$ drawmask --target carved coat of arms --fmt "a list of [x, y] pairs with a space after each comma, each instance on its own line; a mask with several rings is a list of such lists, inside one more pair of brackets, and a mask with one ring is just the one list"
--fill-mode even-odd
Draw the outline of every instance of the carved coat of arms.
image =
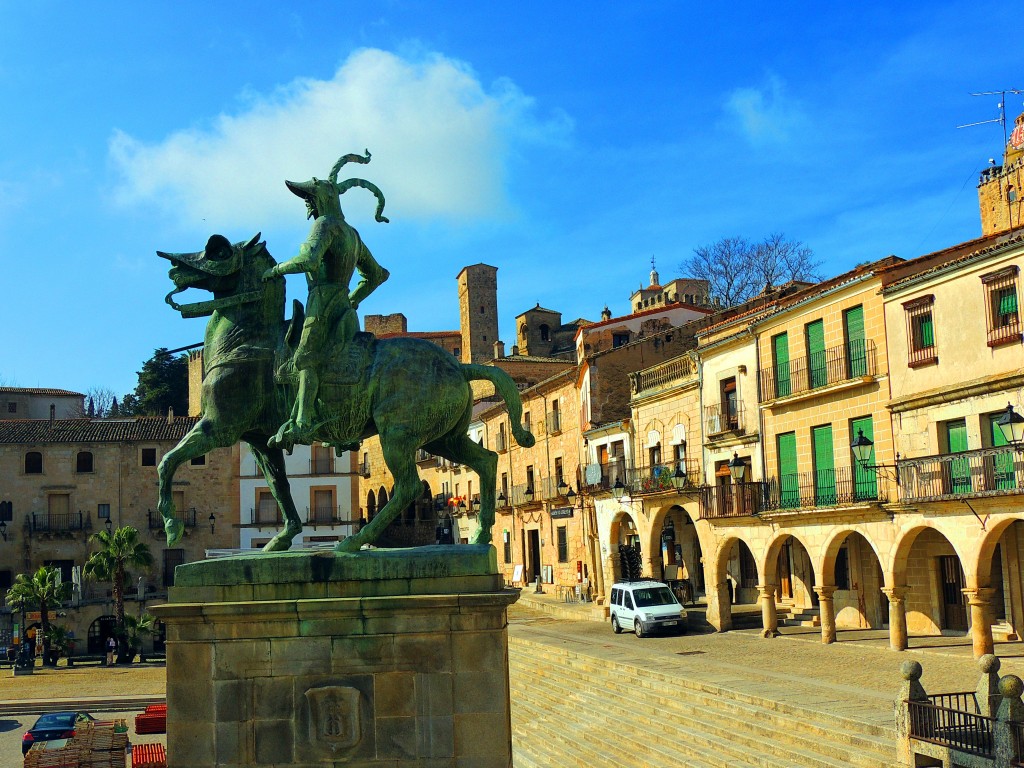
[[324, 686], [307, 690], [305, 694], [309, 708], [309, 739], [314, 744], [327, 747], [333, 752], [338, 750], [355, 746], [361, 740], [360, 691], [355, 688], [343, 686]]

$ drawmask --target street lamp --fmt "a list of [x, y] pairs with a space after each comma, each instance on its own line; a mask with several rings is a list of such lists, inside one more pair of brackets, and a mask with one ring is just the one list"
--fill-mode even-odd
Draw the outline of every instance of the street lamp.
[[612, 492], [615, 499], [621, 499], [624, 494], [626, 489], [624, 484], [622, 482], [621, 478], [617, 478], [612, 488]]
[[108, 517], [105, 522], [105, 528], [107, 533], [110, 534], [112, 530], [112, 522], [110, 518]]
[[1006, 410], [999, 418], [996, 422], [1005, 440], [1019, 452], [1024, 453], [1024, 417], [1014, 411], [1012, 404], [1008, 403]]
[[479, 513], [481, 505], [481, 501], [478, 496], [473, 498], [471, 504], [473, 513]]
[[565, 497], [569, 488], [563, 477], [563, 479], [560, 479], [557, 485], [557, 492], [560, 497]]
[[676, 468], [671, 477], [671, 481], [674, 489], [678, 491], [683, 489], [687, 484], [687, 478], [686, 473], [682, 471], [681, 467], [677, 464]]
[[738, 457], [738, 454], [734, 452], [734, 457], [728, 462], [729, 472], [734, 482], [739, 483], [743, 481], [746, 471], [746, 465], [743, 460]]
[[507, 504], [507, 498], [502, 490], [498, 495], [496, 499], [497, 506], [500, 508], [504, 508]]
[[532, 486], [527, 486], [523, 494], [525, 501], [528, 503], [532, 502], [534, 497], [534, 492]]
[[3, 541], [7, 541], [7, 525], [5, 521], [0, 521], [0, 537], [2, 537]]
[[876, 475], [881, 474], [880, 470], [891, 470], [893, 474], [892, 478], [899, 487], [900, 479], [898, 469], [899, 453], [896, 454], [897, 465], [869, 464], [872, 458], [874, 445], [873, 441], [864, 435], [862, 429], [858, 429], [858, 434], [851, 444], [851, 450], [855, 459], [862, 469], [873, 471]]
[[211, 512], [208, 519], [210, 527], [211, 534], [213, 534], [215, 529], [215, 521], [216, 519], [214, 513]]

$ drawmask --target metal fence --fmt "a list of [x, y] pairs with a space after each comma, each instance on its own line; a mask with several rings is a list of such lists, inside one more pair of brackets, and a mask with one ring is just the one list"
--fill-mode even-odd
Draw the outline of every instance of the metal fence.
[[898, 465], [902, 501], [920, 501], [956, 498], [1007, 495], [1021, 493], [1024, 488], [1024, 455], [1017, 454], [1012, 447], [999, 448], [989, 448], [958, 453], [899, 460]]
[[624, 483], [631, 495], [641, 495], [677, 489], [675, 474], [678, 468], [684, 475], [680, 489], [687, 488], [695, 488], [701, 484], [700, 465], [697, 460], [682, 460], [674, 463], [643, 466], [631, 468], [626, 471], [626, 479]]
[[63, 513], [31, 513], [30, 533], [55, 533], [80, 531], [84, 529], [85, 518], [82, 511]]
[[883, 502], [888, 500], [884, 479], [869, 471], [858, 474], [852, 467], [839, 467], [773, 477], [766, 481], [765, 510], [803, 509], [849, 505], [870, 502]]
[[705, 487], [702, 491], [700, 503], [700, 519], [709, 519], [750, 516], [759, 514], [763, 507], [766, 490], [764, 482], [749, 482]]
[[876, 348], [871, 340], [859, 340], [824, 350], [808, 356], [791, 360], [785, 365], [762, 369], [760, 373], [763, 400], [767, 401], [800, 393], [866, 376], [874, 376], [876, 372]]
[[704, 407], [704, 417], [706, 434], [710, 436], [730, 431], [739, 432], [745, 432], [744, 406], [742, 401], [735, 400]]
[[992, 730], [995, 719], [971, 712], [935, 704], [930, 701], [908, 701], [910, 737], [952, 748], [966, 753], [987, 757], [993, 757], [993, 745]]
[[660, 364], [629, 375], [633, 395], [634, 394], [675, 381], [696, 375], [696, 369], [693, 360], [688, 355], [675, 358]]

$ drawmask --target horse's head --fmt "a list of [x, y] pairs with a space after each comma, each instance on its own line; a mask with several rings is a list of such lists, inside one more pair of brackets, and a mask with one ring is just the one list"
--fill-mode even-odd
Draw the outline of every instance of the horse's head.
[[[189, 253], [168, 253], [157, 251], [158, 256], [168, 259], [173, 264], [168, 273], [176, 288], [166, 296], [165, 301], [185, 317], [197, 317], [211, 314], [217, 309], [258, 300], [263, 292], [261, 278], [263, 271], [275, 263], [261, 240], [258, 232], [250, 241], [232, 244], [222, 235], [216, 234], [210, 237], [204, 251]], [[202, 289], [214, 293], [213, 300], [180, 305], [172, 300], [173, 296], [190, 288]]]

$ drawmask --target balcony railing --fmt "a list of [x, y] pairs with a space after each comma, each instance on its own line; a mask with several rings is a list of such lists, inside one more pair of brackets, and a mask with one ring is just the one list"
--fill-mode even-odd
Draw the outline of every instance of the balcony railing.
[[852, 505], [870, 502], [883, 502], [888, 501], [884, 478], [877, 477], [871, 470], [854, 471], [850, 466], [791, 474], [770, 478], [766, 483], [766, 492], [763, 510], [808, 509]]
[[553, 434], [561, 432], [561, 413], [558, 411], [552, 411], [547, 414], [546, 419], [546, 429], [549, 434]]
[[537, 493], [537, 488], [535, 483], [524, 484], [514, 485], [511, 490], [509, 503], [513, 506], [519, 506], [531, 504], [539, 501], [541, 497]]
[[508, 444], [506, 435], [502, 433], [498, 433], [495, 438], [494, 450], [499, 453], [507, 451], [508, 447]]
[[695, 488], [701, 485], [700, 466], [697, 460], [684, 460], [679, 462], [637, 467], [628, 470], [625, 484], [631, 496], [649, 494], [675, 490], [675, 480], [674, 476], [677, 468], [681, 470], [685, 476], [682, 488]]
[[1018, 494], [1024, 492], [1024, 456], [1016, 453], [1011, 447], [983, 449], [959, 453], [900, 460], [898, 464], [902, 502], [980, 497]]
[[334, 456], [324, 456], [320, 455], [309, 460], [309, 475], [326, 475], [337, 474], [339, 471], [337, 467], [337, 458]]
[[84, 530], [85, 518], [82, 511], [63, 513], [32, 513], [30, 521], [30, 533], [59, 533], [79, 531]]
[[419, 447], [416, 451], [415, 461], [419, 464], [424, 463], [422, 464], [434, 463], [435, 457], [427, 451]]
[[730, 432], [745, 432], [744, 406], [742, 401], [734, 400], [708, 406], [704, 408], [705, 418], [705, 427], [706, 435], [710, 436]]
[[306, 525], [333, 525], [350, 524], [356, 521], [345, 518], [342, 518], [342, 508], [339, 506], [317, 506], [312, 508], [306, 507]]
[[564, 498], [570, 489], [570, 486], [564, 475], [560, 478], [557, 476], [544, 477], [535, 479], [533, 487], [536, 493], [535, 500]]
[[874, 342], [867, 340], [858, 340], [790, 361], [787, 365], [768, 368], [760, 371], [763, 400], [768, 401], [867, 376], [873, 376], [876, 372], [876, 351]]
[[[621, 457], [602, 464], [592, 464], [588, 466], [584, 476], [589, 488], [593, 491], [612, 491], [617, 481], [627, 485], [628, 475], [625, 459]], [[597, 482], [590, 482], [593, 478]]]
[[759, 514], [762, 509], [766, 490], [764, 482], [749, 482], [705, 487], [701, 495], [700, 514], [701, 519], [713, 519], [751, 516]]
[[261, 526], [262, 525], [279, 525], [284, 521], [279, 508], [276, 503], [272, 506], [254, 508], [250, 508], [249, 521], [251, 525]]
[[[198, 514], [196, 508], [192, 507], [184, 510], [175, 510], [174, 517], [182, 522], [186, 528], [195, 528]], [[147, 524], [149, 530], [162, 530], [164, 527], [164, 520], [162, 516], [159, 512], [152, 510], [147, 510]]]
[[696, 369], [693, 361], [688, 355], [675, 358], [660, 364], [629, 375], [633, 395], [646, 390], [665, 385], [671, 382], [691, 377], [696, 374]]

